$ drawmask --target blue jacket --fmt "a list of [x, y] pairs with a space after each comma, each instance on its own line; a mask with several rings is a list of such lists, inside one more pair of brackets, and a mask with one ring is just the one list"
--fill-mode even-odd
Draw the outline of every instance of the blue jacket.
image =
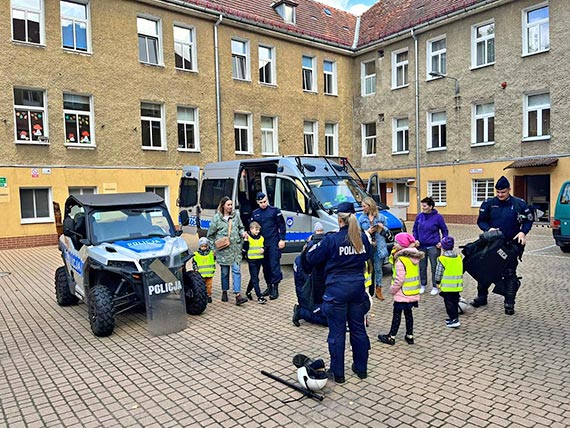
[[426, 248], [435, 246], [440, 242], [442, 238], [448, 236], [448, 229], [442, 216], [435, 208], [430, 213], [426, 214], [422, 212], [416, 217], [413, 227], [413, 235], [420, 243], [420, 248]]
[[482, 203], [479, 212], [477, 223], [481, 230], [486, 231], [492, 228], [497, 228], [501, 230], [506, 240], [511, 240], [521, 231], [527, 235], [531, 229], [533, 222], [533, 216], [528, 206], [524, 200], [515, 197], [511, 195], [505, 201], [501, 201], [496, 197], [489, 199]]
[[326, 288], [325, 295], [330, 296], [336, 303], [353, 302], [358, 303], [368, 299], [364, 286], [364, 271], [366, 261], [370, 259], [372, 252], [371, 246], [365, 234], [361, 233], [364, 246], [362, 253], [356, 253], [347, 238], [348, 226], [344, 226], [336, 233], [328, 235], [320, 242], [309, 249], [306, 254], [307, 263], [313, 266], [323, 262], [327, 263], [324, 270]]
[[279, 240], [285, 240], [286, 228], [284, 219], [280, 209], [270, 206], [263, 210], [260, 207], [253, 211], [252, 220], [258, 222], [261, 226], [261, 234], [264, 238], [265, 246], [273, 246], [277, 244]]

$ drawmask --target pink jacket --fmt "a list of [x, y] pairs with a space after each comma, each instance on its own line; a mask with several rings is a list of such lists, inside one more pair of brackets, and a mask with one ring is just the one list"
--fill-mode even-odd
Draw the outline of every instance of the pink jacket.
[[404, 282], [406, 272], [404, 264], [399, 258], [403, 256], [408, 257], [415, 265], [419, 264], [420, 260], [424, 258], [424, 252], [420, 251], [417, 248], [414, 247], [410, 248], [406, 248], [399, 251], [394, 254], [394, 260], [396, 272], [396, 276], [393, 281], [390, 287], [390, 290], [394, 297], [393, 300], [397, 302], [413, 302], [421, 300], [419, 294], [410, 296], [404, 295], [402, 291], [402, 286]]

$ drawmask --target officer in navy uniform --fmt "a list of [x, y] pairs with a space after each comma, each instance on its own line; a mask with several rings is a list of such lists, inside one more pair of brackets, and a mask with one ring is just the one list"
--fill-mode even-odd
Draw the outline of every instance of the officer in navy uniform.
[[[483, 202], [480, 208], [479, 215], [477, 222], [479, 228], [485, 232], [500, 229], [506, 242], [515, 246], [520, 258], [524, 250], [527, 235], [531, 229], [533, 222], [533, 214], [524, 200], [510, 195], [510, 183], [506, 177], [501, 176], [495, 184], [496, 196]], [[511, 257], [501, 274], [504, 286], [504, 308], [507, 315], [514, 315], [515, 298], [520, 282], [516, 273], [518, 262], [518, 257]], [[471, 304], [476, 308], [487, 304], [488, 290], [491, 283], [478, 283], [478, 295]]]
[[337, 233], [327, 235], [320, 243], [313, 245], [305, 255], [307, 264], [313, 266], [326, 261], [324, 273], [326, 289], [323, 298], [322, 310], [327, 318], [329, 328], [328, 343], [331, 362], [329, 371], [334, 381], [338, 383], [345, 383], [344, 370], [345, 338], [348, 324], [353, 355], [352, 371], [356, 373], [359, 378], [363, 379], [367, 377], [367, 364], [370, 346], [370, 341], [365, 328], [365, 316], [370, 308], [370, 302], [364, 286], [364, 272], [366, 263], [372, 253], [371, 246], [366, 236], [360, 229], [353, 203], [343, 202], [338, 205], [338, 221], [340, 229]]
[[278, 286], [283, 277], [280, 265], [281, 251], [285, 246], [285, 237], [286, 229], [284, 219], [280, 209], [269, 205], [267, 197], [263, 192], [259, 192], [256, 197], [259, 208], [253, 211], [252, 217], [252, 221], [257, 221], [261, 226], [261, 233], [264, 239], [264, 247], [263, 270], [264, 277], [267, 284], [267, 288], [262, 294], [262, 296], [269, 296], [270, 300], [278, 299]]

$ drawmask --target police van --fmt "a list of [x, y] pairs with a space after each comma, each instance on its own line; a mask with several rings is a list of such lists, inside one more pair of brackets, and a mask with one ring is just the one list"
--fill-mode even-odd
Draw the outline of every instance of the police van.
[[239, 209], [241, 218], [247, 228], [253, 211], [258, 207], [254, 196], [260, 191], [266, 193], [270, 205], [281, 208], [286, 224], [286, 245], [283, 251], [282, 264], [291, 264], [302, 249], [307, 238], [312, 234], [315, 223], [322, 222], [325, 232], [338, 229], [336, 210], [340, 202], [352, 202], [359, 217], [362, 213], [361, 202], [364, 197], [371, 196], [377, 201], [380, 210], [388, 218], [388, 226], [392, 234], [389, 238], [389, 247], [391, 248], [395, 234], [405, 230], [404, 222], [391, 213], [386, 205], [380, 202], [378, 177], [375, 173], [366, 184], [357, 173], [347, 159], [342, 157], [296, 156], [286, 156], [255, 159], [226, 161], [206, 164], [201, 174], [199, 166], [185, 166], [182, 173], [177, 204], [180, 209], [180, 223], [184, 226], [196, 227], [199, 237], [205, 236], [222, 196], [232, 197], [235, 209]]

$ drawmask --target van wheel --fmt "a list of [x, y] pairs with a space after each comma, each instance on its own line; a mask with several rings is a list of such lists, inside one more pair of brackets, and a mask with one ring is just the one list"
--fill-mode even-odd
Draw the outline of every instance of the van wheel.
[[78, 297], [71, 293], [66, 268], [63, 266], [56, 268], [55, 277], [55, 288], [56, 300], [59, 306], [69, 306], [77, 304], [79, 300]]
[[89, 289], [88, 298], [88, 315], [91, 328], [95, 336], [101, 337], [105, 337], [112, 334], [115, 326], [115, 318], [114, 313], [115, 311], [112, 294], [108, 287], [101, 285], [97, 285]]
[[570, 245], [564, 245], [560, 247], [562, 251], [562, 252], [566, 253], [570, 253]]
[[183, 279], [184, 281], [184, 286], [186, 306], [186, 313], [193, 315], [198, 315], [204, 312], [207, 306], [207, 294], [204, 280], [198, 272], [194, 271], [187, 271], [184, 275]]

